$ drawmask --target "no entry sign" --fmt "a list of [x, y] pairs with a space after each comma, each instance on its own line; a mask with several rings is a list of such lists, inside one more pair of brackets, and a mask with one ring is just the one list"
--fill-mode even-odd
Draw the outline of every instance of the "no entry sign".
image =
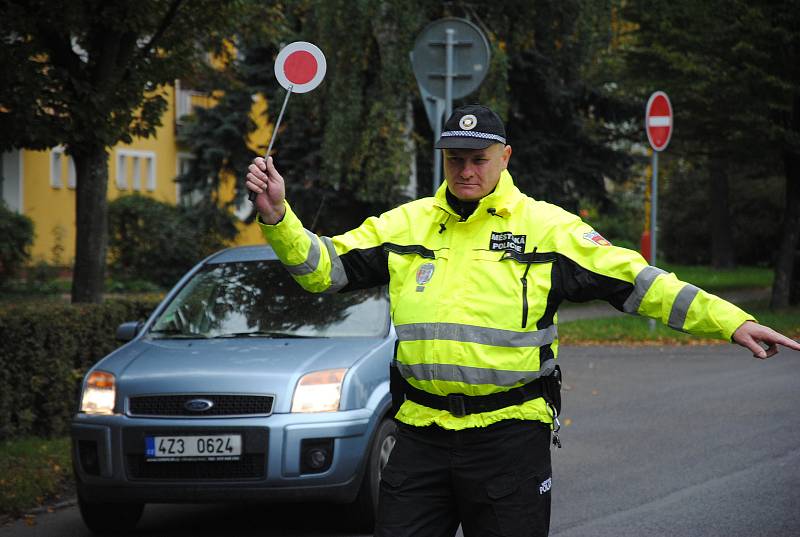
[[673, 112], [671, 104], [667, 95], [661, 91], [656, 91], [649, 98], [646, 108], [646, 117], [645, 121], [646, 131], [651, 147], [656, 151], [661, 151], [666, 148], [670, 140], [673, 128]]
[[311, 43], [298, 41], [285, 46], [278, 54], [274, 67], [276, 77], [281, 86], [293, 93], [304, 93], [313, 90], [323, 81], [326, 71], [326, 63], [325, 56], [319, 48]]

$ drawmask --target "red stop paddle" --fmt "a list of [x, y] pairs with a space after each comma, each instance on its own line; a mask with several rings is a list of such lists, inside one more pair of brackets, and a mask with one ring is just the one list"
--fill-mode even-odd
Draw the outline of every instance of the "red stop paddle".
[[[306, 93], [316, 88], [324, 79], [326, 72], [326, 59], [321, 50], [312, 43], [301, 41], [297, 41], [286, 46], [278, 54], [274, 67], [276, 77], [281, 86], [286, 89], [286, 95], [272, 132], [271, 138], [264, 159], [266, 160], [270, 154], [291, 93]], [[248, 198], [253, 203], [258, 195], [254, 192], [250, 191]]]

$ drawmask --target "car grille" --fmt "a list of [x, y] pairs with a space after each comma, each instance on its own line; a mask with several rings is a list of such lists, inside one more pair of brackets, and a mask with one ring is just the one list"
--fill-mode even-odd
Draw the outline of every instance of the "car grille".
[[144, 455], [132, 454], [127, 455], [127, 472], [130, 478], [135, 479], [170, 480], [224, 480], [263, 479], [265, 475], [265, 454], [243, 454], [239, 461], [189, 462], [147, 462]]
[[[196, 417], [223, 416], [245, 416], [254, 415], [269, 416], [272, 412], [274, 397], [270, 395], [192, 394], [183, 394], [179, 395], [159, 395], [137, 396], [129, 398], [129, 415], [136, 416], [173, 416]], [[193, 411], [186, 408], [186, 403], [195, 399], [201, 399], [213, 402], [213, 406], [207, 410], [201, 411]]]

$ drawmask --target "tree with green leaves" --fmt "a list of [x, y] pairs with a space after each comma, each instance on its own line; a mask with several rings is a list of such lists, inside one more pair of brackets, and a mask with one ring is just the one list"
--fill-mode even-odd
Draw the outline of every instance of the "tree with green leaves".
[[[287, 180], [288, 198], [308, 226], [329, 235], [358, 225], [366, 216], [388, 209], [407, 198], [406, 185], [415, 168], [420, 194], [429, 194], [432, 137], [408, 59], [416, 37], [431, 21], [448, 16], [464, 17], [481, 26], [491, 42], [492, 64], [480, 90], [453, 105], [481, 102], [495, 108], [506, 121], [513, 150], [512, 167], [518, 185], [529, 194], [577, 209], [581, 199], [607, 202], [604, 183], [607, 178], [625, 178], [631, 159], [620, 139], [626, 136], [624, 125], [634, 112], [613, 86], [609, 58], [611, 10], [604, 1], [580, 2], [512, 1], [499, 5], [456, 2], [437, 4], [420, 0], [293, 0], [287, 1], [270, 31], [254, 32], [240, 41], [240, 58], [230, 65], [229, 84], [217, 110], [200, 111], [182, 138], [195, 154], [194, 168], [180, 180], [188, 188], [208, 188], [208, 177], [217, 178], [221, 170], [241, 174], [256, 152], [246, 146], [247, 96], [258, 91], [268, 97], [270, 121], [276, 119], [284, 93], [275, 80], [272, 65], [281, 44], [299, 40], [313, 41], [326, 53], [328, 67], [325, 81], [313, 92], [291, 98], [273, 154]], [[226, 134], [234, 124], [242, 128], [236, 141]], [[247, 194], [240, 180], [238, 198], [241, 203]]]
[[76, 217], [77, 231], [72, 296], [73, 302], [100, 302], [102, 295], [108, 237], [107, 218], [108, 150], [119, 142], [130, 143], [134, 137], [150, 137], [161, 123], [167, 104], [163, 88], [178, 78], [188, 78], [209, 66], [205, 60], [209, 52], [221, 50], [224, 39], [232, 35], [242, 21], [257, 16], [261, 9], [260, 3], [234, 0], [169, 0], [81, 0], [0, 0], [0, 34], [3, 40], [0, 49], [0, 69], [6, 77], [0, 91], [0, 149], [17, 148], [40, 149], [61, 145], [74, 160], [76, 168]]
[[629, 151], [632, 132], [630, 124], [636, 113], [626, 96], [614, 82], [619, 66], [615, 64], [612, 27], [614, 2], [590, 0], [567, 0], [558, 2], [514, 0], [510, 2], [482, 4], [475, 9], [503, 47], [505, 70], [508, 137], [514, 151], [515, 180], [522, 190], [534, 196], [577, 211], [582, 200], [597, 202], [606, 210], [611, 210], [605, 184], [606, 179], [621, 181], [626, 179], [633, 160]]
[[[274, 60], [282, 44], [300, 40], [315, 42], [326, 54], [327, 74], [323, 83], [311, 93], [294, 96], [289, 104], [272, 154], [288, 178], [289, 199], [308, 225], [330, 234], [355, 226], [368, 215], [386, 209], [403, 200], [403, 187], [408, 183], [413, 156], [409, 115], [415, 88], [407, 56], [417, 30], [425, 23], [423, 2], [396, 1], [290, 0], [262, 28], [250, 28], [238, 38], [239, 55], [228, 67], [224, 93], [216, 108], [199, 111], [180, 138], [194, 154], [193, 166], [178, 180], [189, 190], [215, 190], [227, 171], [240, 177], [253, 157], [265, 151], [268, 140], [259, 140], [259, 148], [248, 147], [248, 138], [255, 126], [250, 117], [250, 95], [260, 92], [269, 102], [268, 120], [274, 124], [286, 91], [274, 79]], [[236, 203], [245, 203], [247, 194], [240, 180]], [[230, 128], [239, 128], [238, 137], [228, 136]]]
[[755, 3], [744, 0], [694, 2], [689, 0], [635, 1], [626, 3], [625, 18], [634, 25], [633, 45], [628, 52], [631, 80], [665, 90], [670, 94], [676, 113], [676, 133], [672, 149], [707, 168], [709, 175], [711, 216], [715, 219], [713, 249], [717, 266], [728, 264], [723, 254], [733, 251], [733, 244], [720, 241], [731, 236], [731, 224], [725, 210], [729, 203], [728, 177], [731, 173], [746, 174], [753, 181], [781, 173], [785, 176], [786, 196], [780, 243], [776, 257], [771, 307], [784, 307], [790, 302], [790, 288], [800, 235], [800, 30], [800, 14], [795, 1], [783, 0]]

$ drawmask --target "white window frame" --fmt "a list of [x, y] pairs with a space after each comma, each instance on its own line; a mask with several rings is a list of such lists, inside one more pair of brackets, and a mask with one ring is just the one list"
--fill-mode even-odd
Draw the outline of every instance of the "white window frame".
[[198, 96], [205, 96], [204, 92], [188, 89], [183, 89], [179, 79], [176, 79], [174, 84], [175, 94], [175, 118], [176, 124], [180, 124], [183, 120], [183, 118], [189, 115], [193, 112], [193, 97]]
[[[192, 206], [200, 203], [201, 197], [196, 190], [189, 194], [182, 192], [181, 188], [181, 184], [176, 181], [176, 205]], [[185, 162], [190, 162], [195, 160], [196, 158], [192, 153], [184, 152], [178, 152], [176, 160], [176, 178], [181, 175], [183, 171], [181, 164]]]
[[147, 173], [146, 182], [146, 187], [148, 191], [155, 191], [156, 187], [156, 178], [155, 155], [153, 158], [146, 159], [146, 175]]
[[73, 158], [69, 157], [67, 164], [68, 168], [67, 173], [67, 188], [74, 190], [76, 189], [77, 177], [75, 163]]
[[23, 189], [24, 185], [23, 154], [23, 150], [17, 149], [9, 151], [3, 152], [1, 161], [3, 181], [2, 198], [10, 209], [20, 214], [23, 214]]
[[63, 187], [62, 174], [62, 159], [64, 155], [64, 150], [63, 146], [59, 146], [52, 149], [50, 153], [50, 184], [52, 188], [59, 189]]
[[131, 157], [132, 159], [132, 171], [131, 175], [132, 183], [132, 190], [137, 191], [141, 191], [141, 163], [142, 157], [135, 155]]
[[[157, 184], [157, 156], [155, 152], [151, 151], [147, 151], [124, 149], [118, 149], [116, 152], [117, 172], [116, 181], [117, 187], [121, 190], [125, 190], [129, 189], [141, 192], [145, 188], [149, 191], [155, 191]], [[132, 171], [130, 185], [128, 180], [127, 165], [129, 158], [132, 162], [131, 169]]]
[[126, 154], [125, 154], [118, 150], [116, 156], [116, 180], [115, 178], [116, 185], [119, 190], [127, 190], [128, 186], [127, 181], [127, 169]]
[[51, 187], [59, 189], [65, 187], [63, 173], [64, 161], [66, 160], [67, 173], [66, 184], [67, 187], [74, 190], [76, 187], [76, 170], [74, 160], [71, 156], [65, 154], [65, 150], [64, 146], [60, 145], [52, 149], [50, 155], [50, 179]]

